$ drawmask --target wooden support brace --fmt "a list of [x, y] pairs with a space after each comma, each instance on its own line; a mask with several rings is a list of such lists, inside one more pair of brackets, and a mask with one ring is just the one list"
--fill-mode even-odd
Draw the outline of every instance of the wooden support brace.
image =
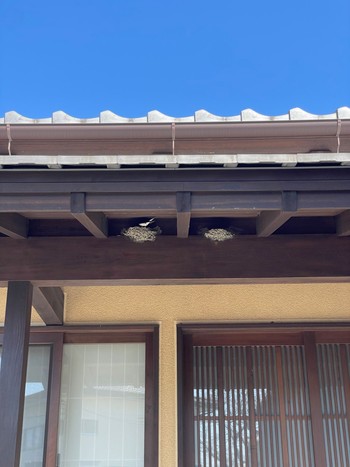
[[346, 210], [337, 216], [336, 220], [337, 230], [337, 234], [340, 236], [346, 236], [350, 235], [350, 210]]
[[29, 342], [29, 336], [33, 288], [31, 283], [27, 281], [9, 282], [8, 287], [3, 345], [0, 378], [0, 405], [1, 409], [0, 426], [0, 467], [19, 467], [25, 394], [25, 388]]
[[191, 192], [177, 192], [176, 195], [177, 219], [177, 237], [182, 238], [187, 238], [189, 234], [190, 223], [191, 215]]
[[22, 239], [27, 238], [28, 226], [28, 219], [18, 214], [14, 213], [2, 213], [0, 216], [0, 232], [12, 238], [18, 239]]
[[63, 325], [64, 298], [63, 290], [59, 287], [35, 287], [33, 293], [33, 305], [39, 315], [46, 325]]
[[297, 193], [293, 191], [289, 192], [282, 192], [282, 200], [281, 204], [282, 209], [279, 211], [268, 211], [261, 213], [257, 220], [256, 228], [257, 236], [262, 237], [268, 237], [279, 228], [292, 217], [297, 209]]
[[71, 213], [92, 235], [97, 238], [108, 238], [108, 221], [106, 217], [103, 213], [86, 213], [86, 193], [71, 193]]

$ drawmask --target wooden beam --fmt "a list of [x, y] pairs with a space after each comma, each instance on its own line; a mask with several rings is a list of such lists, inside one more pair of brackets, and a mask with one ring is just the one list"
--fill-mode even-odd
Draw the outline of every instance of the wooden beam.
[[7, 213], [5, 214], [0, 214], [0, 233], [4, 234], [12, 238], [19, 239], [23, 239], [27, 237], [28, 227], [28, 220], [22, 216], [18, 214], [14, 213]]
[[26, 242], [0, 237], [0, 284], [10, 280], [32, 280], [36, 286], [62, 286], [70, 284], [98, 284], [199, 283], [280, 282], [311, 281], [344, 281], [350, 279], [350, 237], [339, 237], [332, 235], [306, 236], [273, 236], [266, 238], [242, 235], [222, 243], [214, 243], [202, 237], [190, 237], [185, 240], [174, 237], [160, 236], [153, 242], [137, 244], [124, 237], [112, 237], [102, 240], [91, 237], [31, 238]]
[[108, 238], [108, 222], [106, 216], [102, 213], [86, 213], [86, 197], [85, 193], [71, 193], [71, 213], [92, 235], [97, 238]]
[[[169, 192], [160, 194], [147, 192], [141, 193], [116, 193], [111, 191], [103, 193], [87, 193], [86, 198], [86, 210], [91, 213], [98, 212], [105, 212], [114, 213], [118, 216], [143, 217], [151, 217], [156, 212], [159, 218], [159, 213], [168, 217], [173, 215], [176, 208], [176, 193]], [[263, 210], [281, 210], [281, 191], [243, 191], [247, 187], [243, 186], [241, 191], [212, 191], [209, 183], [206, 191], [196, 192], [191, 192], [191, 207], [192, 215], [202, 214], [207, 217], [218, 211], [225, 211], [227, 214], [250, 210], [254, 213]], [[71, 193], [68, 193], [31, 193], [13, 194], [5, 193], [0, 195], [0, 211], [4, 213], [21, 212], [30, 214], [35, 213], [70, 213]], [[298, 209], [309, 210], [340, 210], [350, 209], [350, 191], [329, 191], [306, 192], [304, 191], [298, 192]]]
[[350, 210], [347, 210], [342, 213], [338, 215], [336, 219], [337, 233], [340, 236], [349, 236], [350, 234]]
[[[333, 168], [284, 168], [262, 169], [250, 168], [217, 170], [213, 169], [189, 169], [178, 171], [161, 169], [153, 170], [118, 170], [44, 171], [35, 172], [18, 170], [14, 171], [0, 171], [0, 195], [26, 195], [40, 194], [44, 198], [49, 195], [57, 195], [57, 199], [51, 199], [52, 203], [58, 205], [62, 202], [61, 195], [76, 192], [87, 192], [87, 210], [92, 211], [89, 199], [92, 193], [98, 196], [106, 194], [138, 194], [147, 193], [151, 194], [184, 192], [201, 193], [207, 192], [212, 193], [269, 193], [285, 191], [295, 191], [309, 193], [319, 196], [320, 192], [330, 192], [334, 195], [338, 192], [336, 203], [332, 203], [333, 207], [347, 207], [339, 194], [340, 191], [348, 204], [349, 196], [350, 167], [345, 166]], [[5, 211], [0, 203], [0, 211]], [[66, 203], [67, 211], [70, 203]]]
[[190, 223], [191, 215], [191, 192], [177, 192], [176, 195], [177, 219], [177, 237], [182, 238], [187, 238], [189, 234]]
[[282, 192], [281, 199], [281, 211], [269, 211], [263, 212], [259, 215], [257, 219], [256, 229], [258, 237], [266, 237], [272, 234], [286, 222], [294, 215], [297, 209], [297, 193], [294, 191], [290, 192]]
[[35, 287], [33, 293], [33, 305], [39, 315], [46, 325], [63, 325], [64, 298], [63, 290], [59, 287]]
[[8, 287], [3, 345], [0, 378], [0, 405], [1, 409], [0, 426], [0, 467], [19, 467], [20, 455], [26, 379], [27, 363], [29, 344], [29, 335], [32, 299], [32, 286], [29, 281], [23, 282], [9, 282]]

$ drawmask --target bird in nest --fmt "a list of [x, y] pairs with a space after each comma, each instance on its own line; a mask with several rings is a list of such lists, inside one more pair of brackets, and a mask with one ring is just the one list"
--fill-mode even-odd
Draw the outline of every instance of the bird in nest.
[[147, 227], [156, 220], [154, 219], [156, 218], [151, 218], [151, 219], [145, 222], [139, 223], [139, 226], [142, 227]]

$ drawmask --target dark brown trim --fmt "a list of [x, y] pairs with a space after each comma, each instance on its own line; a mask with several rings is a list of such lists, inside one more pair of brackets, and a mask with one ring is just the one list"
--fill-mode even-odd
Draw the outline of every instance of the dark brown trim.
[[182, 328], [178, 326], [177, 329], [177, 374], [177, 417], [178, 439], [178, 461], [179, 467], [184, 467], [184, 461], [185, 445], [184, 441], [185, 425], [185, 420], [184, 401], [186, 400], [186, 396], [184, 393], [184, 382], [186, 379], [185, 371], [184, 348], [184, 336], [182, 330]]
[[[40, 326], [35, 326], [31, 327], [31, 340], [35, 334], [63, 333], [65, 336], [74, 334], [91, 335], [103, 335], [109, 332], [110, 334], [115, 336], [120, 335], [131, 335], [152, 333], [158, 325], [154, 324], [123, 324], [119, 325], [66, 325], [58, 327], [59, 326], [48, 326], [44, 327]], [[0, 328], [0, 334], [3, 332], [4, 328]]]
[[10, 282], [8, 286], [5, 321], [0, 378], [0, 405], [1, 409], [0, 424], [0, 467], [19, 467], [25, 392], [25, 385], [27, 369], [28, 350], [33, 287], [30, 282]]
[[51, 345], [51, 357], [50, 366], [49, 389], [46, 417], [46, 430], [44, 456], [44, 467], [57, 467], [57, 448], [58, 436], [59, 414], [60, 403], [61, 381], [63, 346], [63, 334], [38, 334], [31, 336], [31, 343], [36, 340], [38, 344], [40, 340], [44, 341], [49, 341]]
[[195, 336], [211, 336], [218, 336], [218, 340], [223, 336], [228, 336], [232, 335], [236, 336], [247, 335], [249, 337], [255, 334], [264, 334], [289, 335], [294, 336], [299, 334], [303, 331], [317, 332], [316, 337], [317, 343], [332, 343], [340, 341], [334, 341], [334, 337], [344, 339], [350, 343], [350, 321], [342, 321], [338, 322], [283, 322], [239, 323], [215, 323], [211, 324], [207, 323], [179, 323], [178, 325], [184, 334], [189, 334]]
[[283, 467], [288, 467], [288, 456], [287, 433], [286, 411], [285, 404], [285, 400], [283, 380], [282, 358], [281, 351], [281, 347], [277, 346], [276, 349], [276, 366], [277, 374], [278, 396], [278, 401], [280, 418], [281, 428], [281, 437], [282, 451]]
[[179, 385], [182, 382], [182, 388], [178, 387], [179, 393], [181, 396], [179, 408], [182, 406], [183, 412], [179, 418], [183, 421], [184, 425], [178, 426], [179, 442], [178, 448], [179, 450], [179, 465], [183, 467], [191, 467], [195, 464], [194, 441], [194, 432], [193, 428], [194, 424], [193, 384], [193, 373], [192, 369], [193, 365], [193, 359], [192, 340], [191, 336], [186, 336], [179, 334], [179, 339], [183, 344], [181, 359], [181, 362], [183, 373], [180, 377]]
[[159, 402], [158, 390], [159, 384], [159, 329], [157, 326], [152, 334], [148, 333], [146, 336], [146, 377], [145, 384], [146, 388], [145, 397], [145, 451], [144, 456], [145, 462], [145, 466], [158, 466], [158, 442], [159, 422], [158, 424]]

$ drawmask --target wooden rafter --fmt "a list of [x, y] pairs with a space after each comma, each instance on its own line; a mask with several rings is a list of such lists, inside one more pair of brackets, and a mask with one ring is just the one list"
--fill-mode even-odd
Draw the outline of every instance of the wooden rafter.
[[270, 235], [278, 229], [294, 215], [297, 209], [298, 200], [297, 193], [294, 191], [290, 192], [282, 192], [281, 199], [281, 210], [277, 211], [269, 211], [261, 213], [257, 220], [256, 230], [259, 237], [266, 237]]
[[345, 211], [337, 216], [337, 234], [340, 236], [349, 236], [350, 234], [350, 209], [346, 211]]
[[39, 315], [46, 325], [59, 325], [63, 324], [64, 298], [63, 290], [59, 287], [35, 287], [33, 293], [33, 305]]
[[77, 193], [71, 193], [71, 213], [92, 235], [97, 238], [108, 238], [108, 222], [106, 216], [102, 213], [90, 213], [86, 212], [86, 197], [85, 193]]
[[8, 213], [4, 214], [0, 214], [0, 233], [4, 234], [12, 238], [17, 239], [23, 239], [27, 237], [28, 227], [28, 220], [22, 216], [16, 213]]

